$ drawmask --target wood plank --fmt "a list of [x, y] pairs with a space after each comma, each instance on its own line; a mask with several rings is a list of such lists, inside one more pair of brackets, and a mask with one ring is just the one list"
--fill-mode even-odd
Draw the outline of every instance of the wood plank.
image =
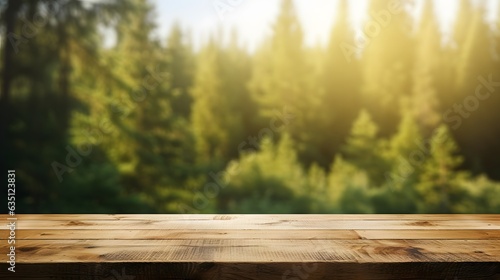
[[[182, 230], [157, 229], [139, 230], [134, 229], [126, 230], [120, 230], [116, 229], [108, 230], [88, 230], [84, 229], [78, 230], [57, 230], [37, 229], [35, 230], [20, 230], [16, 237], [17, 239], [58, 240], [88, 240], [92, 239], [109, 240], [143, 240], [147, 239], [156, 240], [163, 240], [168, 239], [172, 240], [209, 239], [216, 239], [220, 238], [227, 239], [256, 239], [279, 240], [284, 238], [291, 239], [362, 239], [354, 230], [273, 230], [269, 231], [257, 230], [195, 230], [188, 231]], [[9, 232], [3, 231], [0, 234], [0, 239], [6, 239]], [[483, 235], [484, 239], [493, 239], [494, 234], [488, 235]], [[500, 239], [500, 231], [498, 231], [498, 236]]]
[[[203, 240], [18, 240], [16, 244], [19, 263], [50, 263], [56, 260], [60, 263], [81, 262], [237, 262], [259, 263], [280, 262], [332, 262], [377, 263], [425, 262], [500, 262], [500, 240], [284, 240], [240, 240], [207, 239]], [[3, 252], [7, 251], [7, 244], [3, 243], [0, 247]]]
[[438, 230], [455, 229], [500, 230], [500, 220], [440, 220], [436, 221], [418, 220], [413, 221], [397, 220], [366, 220], [362, 221], [354, 220], [342, 220], [326, 218], [322, 220], [296, 219], [288, 219], [285, 217], [280, 219], [263, 221], [255, 220], [236, 219], [232, 220], [120, 220], [119, 222], [112, 220], [93, 220], [81, 221], [77, 219], [69, 221], [47, 220], [26, 220], [18, 219], [17, 224], [19, 230], [38, 229], [139, 229], [143, 230], [152, 229], [204, 230], [241, 229], [239, 230], [256, 229], [302, 229], [317, 230], [321, 229], [352, 230], [367, 230], [371, 229], [386, 230], [403, 230], [434, 229]]
[[362, 239], [376, 240], [379, 239], [407, 239], [430, 240], [496, 240], [500, 239], [500, 230], [464, 230], [457, 229], [453, 230], [354, 230]]
[[[419, 240], [423, 239], [430, 240], [491, 240], [500, 239], [500, 230], [382, 230], [283, 230], [279, 229], [267, 230], [192, 230], [188, 231], [184, 230], [156, 229], [141, 230], [133, 229], [121, 230], [117, 229], [103, 230], [89, 230], [85, 229], [73, 230], [64, 229], [60, 230], [44, 229], [31, 229], [29, 230], [20, 230], [16, 235], [16, 239], [57, 240], [144, 240], [149, 239], [156, 240], [169, 239], [173, 240], [208, 239], [232, 239], [279, 240], [284, 238], [288, 239], [305, 240], [313, 239], [342, 240], [368, 239], [372, 240], [383, 239], [408, 239]], [[0, 239], [7, 239], [8, 235], [8, 231], [0, 231]]]
[[[16, 245], [17, 269], [16, 274], [8, 273], [6, 263], [0, 263], [0, 279], [217, 279], [422, 279], [500, 279], [500, 215], [121, 215], [17, 215]], [[0, 231], [0, 251], [7, 251], [8, 230], [4, 227]], [[124, 267], [136, 278], [123, 277]]]

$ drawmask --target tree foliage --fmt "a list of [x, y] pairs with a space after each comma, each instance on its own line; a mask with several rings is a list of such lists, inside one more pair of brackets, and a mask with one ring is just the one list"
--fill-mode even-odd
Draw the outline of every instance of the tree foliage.
[[254, 52], [239, 42], [242, 35], [235, 31], [229, 36], [219, 33], [196, 45], [182, 22], [172, 24], [168, 34], [157, 34], [154, 4], [146, 0], [75, 1], [9, 0], [2, 2], [1, 25], [2, 43], [0, 111], [0, 170], [16, 169], [18, 212], [33, 213], [452, 213], [498, 213], [500, 209], [499, 83], [500, 79], [500, 16], [489, 22], [484, 1], [460, 0], [455, 21], [448, 32], [443, 32], [432, 0], [423, 1], [422, 12], [415, 20], [411, 1], [370, 0], [366, 17], [360, 28], [354, 25], [349, 14], [354, 5], [345, 0], [339, 0], [327, 43], [311, 46], [305, 43], [305, 33], [293, 0], [280, 1], [279, 11], [268, 34]]

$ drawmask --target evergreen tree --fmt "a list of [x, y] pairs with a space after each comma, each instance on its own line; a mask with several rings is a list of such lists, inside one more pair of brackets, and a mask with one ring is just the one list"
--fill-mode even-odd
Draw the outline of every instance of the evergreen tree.
[[[368, 176], [365, 171], [360, 169], [343, 159], [342, 155], [336, 155], [332, 164], [330, 172], [328, 175], [328, 188], [325, 197], [328, 209], [333, 212], [344, 213], [354, 213], [371, 212], [371, 205], [370, 205], [367, 193], [370, 186], [370, 181]], [[351, 189], [355, 189], [354, 194], [362, 190], [362, 192], [359, 197], [355, 198], [349, 195], [353, 193]]]
[[[149, 0], [99, 1], [31, 1], [7, 0], [0, 3], [0, 28], [3, 32], [0, 101], [0, 169], [16, 169], [18, 190], [16, 200], [22, 213], [139, 213], [144, 212], [187, 213], [496, 213], [500, 211], [499, 137], [500, 75], [500, 15], [492, 25], [486, 18], [486, 1], [460, 0], [456, 21], [449, 37], [443, 39], [431, 0], [424, 0], [421, 18], [414, 30], [410, 1], [370, 0], [368, 18], [362, 28], [365, 38], [353, 38], [358, 32], [350, 25], [347, 0], [340, 0], [328, 44], [309, 47], [303, 44], [304, 35], [292, 0], [284, 0], [269, 38], [254, 52], [248, 52], [239, 41], [235, 30], [229, 39], [214, 36], [198, 51], [179, 23], [173, 24], [165, 39], [155, 33], [154, 7]], [[107, 36], [115, 31], [117, 41], [110, 45]], [[294, 121], [288, 121], [287, 113], [292, 113]]]
[[[182, 118], [175, 116], [171, 107], [168, 93], [171, 92], [171, 76], [168, 70], [171, 62], [160, 56], [162, 51], [158, 43], [150, 37], [155, 27], [151, 15], [153, 7], [144, 0], [134, 0], [131, 4], [133, 8], [129, 12], [124, 14], [117, 26], [118, 39], [117, 44], [106, 61], [108, 68], [117, 69], [105, 76], [114, 78], [97, 84], [94, 92], [96, 99], [89, 101], [90, 114], [82, 113], [75, 115], [73, 140], [76, 145], [83, 143], [82, 128], [89, 124], [100, 129], [104, 116], [108, 122], [106, 131], [99, 132], [101, 136], [98, 144], [105, 152], [106, 156], [116, 167], [126, 192], [131, 194], [142, 193], [142, 199], [158, 212], [175, 212], [177, 203], [192, 196], [192, 192], [183, 188], [184, 183], [191, 175], [188, 166], [193, 164], [193, 153], [189, 151], [190, 135]], [[98, 100], [102, 100], [106, 106], [102, 106]]]
[[472, 17], [471, 17], [473, 9], [470, 0], [459, 0], [459, 6], [454, 25], [452, 33], [452, 43], [457, 54], [461, 53], [461, 49], [462, 50], [468, 35], [468, 31], [471, 26], [471, 21]]
[[339, 147], [347, 136], [352, 123], [359, 113], [360, 107], [360, 85], [361, 73], [359, 67], [359, 62], [355, 54], [346, 51], [347, 46], [352, 46], [356, 44], [354, 38], [354, 32], [349, 19], [349, 12], [346, 0], [340, 0], [335, 23], [331, 32], [329, 43], [326, 50], [323, 66], [321, 80], [324, 87], [321, 99], [321, 107], [318, 113], [320, 117], [316, 125], [319, 143], [313, 145], [321, 148], [314, 158], [324, 165], [328, 164], [335, 153], [339, 151]]
[[373, 115], [375, 120], [381, 125], [381, 135], [386, 136], [392, 133], [396, 128], [399, 118], [399, 110], [397, 110], [401, 105], [400, 101], [403, 96], [409, 96], [412, 90], [411, 70], [414, 62], [414, 37], [411, 18], [402, 2], [396, 2], [400, 5], [395, 10], [390, 0], [371, 0], [369, 6], [369, 14], [371, 15], [365, 23], [363, 30], [365, 35], [365, 42], [362, 59], [362, 64], [364, 77], [363, 92], [365, 105]]
[[[209, 43], [205, 46], [200, 55], [192, 93], [194, 101], [192, 111], [191, 121], [194, 135], [196, 140], [196, 148], [200, 162], [205, 163], [212, 161], [223, 163], [236, 156], [238, 151], [238, 144], [243, 140], [242, 131], [242, 113], [240, 109], [242, 93], [245, 92], [244, 81], [240, 75], [242, 70], [238, 65], [241, 53], [228, 57], [228, 52], [216, 44], [215, 39], [211, 39]], [[233, 44], [231, 48], [237, 48]]]
[[461, 186], [468, 192], [467, 199], [462, 199], [461, 203], [456, 205], [455, 212], [462, 213], [485, 213], [498, 214], [500, 211], [500, 183], [490, 180], [487, 176], [481, 175], [473, 179], [461, 181]]
[[460, 64], [460, 59], [463, 55], [466, 41], [472, 25], [473, 12], [473, 8], [470, 0], [459, 0], [458, 9], [452, 29], [449, 41], [445, 46], [445, 51], [443, 54], [442, 74], [443, 73], [441, 82], [439, 87], [440, 93], [440, 100], [441, 106], [443, 112], [447, 110], [464, 97], [460, 95], [462, 91], [458, 84], [463, 82], [456, 78], [461, 75], [459, 74]]
[[311, 90], [311, 79], [312, 67], [307, 61], [303, 44], [303, 34], [292, 0], [284, 0], [273, 28], [273, 34], [256, 55], [250, 86], [252, 94], [260, 106], [260, 114], [265, 118], [275, 117], [276, 111], [282, 111], [284, 107], [288, 112], [292, 112], [295, 117], [293, 123], [288, 124], [285, 129], [297, 143], [299, 155], [304, 155], [307, 144], [314, 135], [311, 131], [315, 124], [316, 107], [317, 93]]
[[442, 213], [453, 213], [457, 204], [466, 197], [466, 193], [460, 186], [460, 181], [464, 179], [465, 174], [456, 170], [463, 163], [463, 158], [458, 155], [458, 147], [447, 126], [441, 125], [434, 132], [430, 140], [430, 157], [424, 165], [417, 188], [421, 197], [419, 206], [421, 212]]
[[327, 195], [328, 201], [328, 209], [334, 212], [347, 213], [353, 214], [360, 213], [372, 213], [373, 209], [370, 200], [371, 190], [371, 181], [366, 171], [361, 169], [354, 165], [346, 161], [340, 156], [336, 156], [332, 165], [330, 173], [328, 177], [328, 191]]
[[417, 32], [417, 45], [413, 81], [414, 79], [410, 106], [402, 109], [412, 111], [416, 119], [422, 127], [429, 131], [436, 127], [441, 117], [439, 113], [439, 101], [437, 95], [437, 81], [439, 78], [440, 64], [442, 55], [441, 46], [442, 39], [440, 34], [438, 21], [435, 14], [431, 0], [425, 0], [424, 6]]
[[[231, 94], [232, 110], [234, 110], [233, 115], [238, 115], [241, 120], [239, 130], [233, 131], [234, 139], [234, 146], [229, 154], [233, 159], [238, 156], [238, 145], [250, 135], [257, 135], [263, 126], [260, 122], [261, 121], [258, 117], [257, 104], [252, 97], [248, 87], [251, 78], [252, 66], [252, 60], [250, 56], [244, 48], [240, 44], [237, 31], [232, 30], [228, 46], [225, 48], [222, 66], [222, 76], [227, 87], [225, 90]], [[265, 125], [269, 125], [268, 121]]]
[[358, 168], [367, 172], [371, 183], [377, 186], [385, 180], [384, 173], [387, 167], [387, 163], [383, 156], [384, 142], [377, 138], [378, 126], [373, 121], [368, 111], [362, 110], [352, 126], [350, 134], [347, 139], [343, 150], [346, 160], [354, 165]]
[[470, 25], [467, 30], [465, 38], [462, 45], [461, 52], [458, 57], [457, 80], [457, 86], [461, 91], [462, 94], [468, 94], [477, 84], [477, 75], [482, 73], [481, 69], [486, 65], [492, 64], [492, 33], [486, 20], [485, 8], [484, 4], [471, 10], [475, 11], [471, 14]]
[[414, 117], [411, 111], [407, 111], [403, 116], [396, 133], [389, 141], [389, 146], [385, 154], [388, 165], [385, 174], [386, 180], [382, 186], [373, 193], [372, 202], [376, 213], [415, 213], [418, 198], [416, 192], [415, 186], [419, 183], [419, 178], [424, 164], [426, 160], [428, 151], [425, 150], [423, 141], [418, 124], [415, 122]]
[[166, 58], [171, 81], [170, 88], [170, 92], [169, 96], [172, 108], [174, 114], [182, 117], [186, 119], [189, 119], [192, 100], [192, 97], [189, 93], [189, 89], [193, 82], [194, 56], [192, 52], [192, 47], [187, 39], [189, 34], [183, 32], [179, 23], [174, 23], [171, 28], [167, 41], [166, 52]]
[[293, 147], [294, 145], [290, 137], [286, 133], [277, 144], [273, 144], [270, 138], [264, 138], [260, 146], [260, 150], [254, 153], [245, 153], [241, 155], [240, 159], [229, 164], [225, 178], [226, 186], [221, 192], [219, 202], [219, 210], [226, 213], [310, 213], [310, 204], [308, 198], [307, 177], [298, 161], [297, 154]]
[[324, 169], [314, 162], [310, 167], [307, 173], [307, 178], [306, 191], [308, 192], [308, 196], [311, 201], [315, 201], [311, 205], [310, 213], [330, 213], [334, 205], [329, 205], [328, 196], [328, 178], [326, 173]]
[[[457, 97], [452, 109], [455, 113], [455, 117], [451, 123], [456, 130], [456, 136], [459, 143], [464, 148], [467, 164], [473, 171], [478, 173], [485, 168], [485, 164], [490, 161], [498, 161], [489, 156], [493, 153], [490, 147], [494, 146], [500, 134], [500, 129], [494, 120], [500, 116], [497, 109], [500, 102], [500, 97], [494, 92], [499, 90], [493, 86], [494, 82], [500, 80], [499, 63], [494, 58], [494, 33], [486, 19], [486, 7], [484, 3], [475, 8], [467, 36], [458, 60], [457, 79]], [[457, 115], [460, 119], [456, 120]]]
[[417, 183], [421, 168], [427, 156], [427, 151], [422, 150], [423, 144], [423, 139], [418, 125], [415, 121], [412, 113], [407, 111], [404, 115], [398, 127], [397, 132], [389, 141], [389, 148], [386, 154], [386, 158], [391, 165], [386, 174], [387, 183], [393, 188], [413, 188], [414, 184]]
[[[58, 198], [74, 200], [77, 192], [66, 192], [63, 197], [60, 193], [68, 187], [68, 174], [79, 166], [82, 171], [82, 159], [78, 153], [69, 155], [68, 149], [74, 148], [69, 141], [69, 135], [72, 112], [82, 106], [77, 94], [79, 77], [86, 75], [88, 79], [91, 71], [81, 71], [80, 65], [99, 56], [99, 44], [98, 27], [110, 17], [115, 16], [118, 11], [115, 1], [85, 5], [80, 1], [61, 1], [57, 2], [37, 1], [12, 1], [6, 8], [10, 15], [6, 19], [11, 28], [6, 34], [6, 40], [2, 46], [5, 50], [5, 66], [2, 95], [5, 99], [1, 101], [10, 103], [9, 109], [0, 109], [3, 112], [16, 112], [8, 121], [6, 144], [3, 148], [7, 151], [6, 160], [24, 173], [17, 183], [27, 187], [20, 189], [18, 202], [22, 211], [46, 213], [56, 212], [61, 203]], [[116, 186], [101, 184], [102, 189], [106, 191]], [[72, 190], [89, 186], [74, 184]], [[81, 173], [74, 172], [72, 175], [79, 177]], [[13, 49], [14, 53], [6, 54]], [[126, 6], [124, 1], [121, 6]], [[72, 183], [83, 181], [76, 180]]]

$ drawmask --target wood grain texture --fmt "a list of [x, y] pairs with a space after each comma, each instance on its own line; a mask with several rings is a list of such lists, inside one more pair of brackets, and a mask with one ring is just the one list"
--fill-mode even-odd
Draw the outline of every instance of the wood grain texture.
[[[500, 279], [500, 215], [17, 215], [16, 246], [16, 273], [8, 272], [5, 261], [0, 266], [0, 279], [259, 279]], [[8, 249], [7, 239], [9, 232], [4, 227], [0, 232], [0, 250], [4, 256]], [[0, 215], [6, 221], [7, 215]]]
[[225, 216], [229, 218], [221, 219], [151, 219], [134, 220], [130, 219], [110, 220], [95, 219], [91, 220], [81, 220], [77, 218], [65, 220], [19, 219], [18, 226], [19, 230], [30, 229], [69, 229], [73, 230], [82, 229], [100, 230], [125, 229], [136, 229], [145, 230], [149, 229], [190, 230], [203, 230], [208, 229], [217, 230], [230, 229], [247, 230], [251, 229], [260, 230], [273, 230], [277, 229], [290, 230], [299, 229], [318, 230], [322, 229], [351, 230], [416, 230], [427, 229], [444, 230], [449, 229], [500, 230], [500, 220], [492, 219], [467, 219], [455, 220], [451, 219], [443, 220], [407, 220], [385, 219], [375, 220], [369, 219], [365, 220], [343, 219], [326, 215], [322, 218], [310, 219], [305, 216], [298, 217], [278, 216], [267, 217], [262, 219], [252, 218], [247, 219], [239, 214], [237, 217]]
[[[500, 239], [500, 230], [425, 230], [327, 230], [308, 230], [304, 229], [300, 230], [268, 230], [265, 235], [261, 230], [250, 229], [244, 230], [231, 229], [229, 230], [217, 230], [209, 229], [188, 231], [176, 229], [152, 229], [142, 230], [132, 229], [122, 230], [118, 229], [102, 230], [93, 230], [81, 229], [77, 230], [63, 229], [56, 230], [48, 229], [30, 229], [28, 230], [22, 230], [17, 233], [17, 239], [65, 240], [92, 240], [96, 239], [105, 240], [142, 240], [147, 239], [154, 240], [169, 239], [173, 240], [178, 239], [183, 240], [198, 239], [196, 240], [207, 239], [255, 239], [278, 240], [283, 239], [284, 236], [289, 239], [298, 240], [303, 239], [307, 240], [314, 239], [337, 240], [369, 239], [372, 240], [383, 239], [450, 240], [490, 240]], [[3, 231], [0, 234], [0, 239], [6, 239], [9, 232]]]

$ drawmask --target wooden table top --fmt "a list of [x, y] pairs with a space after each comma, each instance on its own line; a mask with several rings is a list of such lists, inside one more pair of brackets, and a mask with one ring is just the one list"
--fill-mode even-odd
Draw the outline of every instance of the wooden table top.
[[[286, 279], [500, 279], [500, 215], [66, 215], [17, 215], [15, 235], [16, 273], [8, 272], [7, 254], [11, 248], [8, 242], [10, 230], [3, 226], [0, 231], [2, 263], [0, 279]], [[9, 216], [1, 215], [7, 225]]]

